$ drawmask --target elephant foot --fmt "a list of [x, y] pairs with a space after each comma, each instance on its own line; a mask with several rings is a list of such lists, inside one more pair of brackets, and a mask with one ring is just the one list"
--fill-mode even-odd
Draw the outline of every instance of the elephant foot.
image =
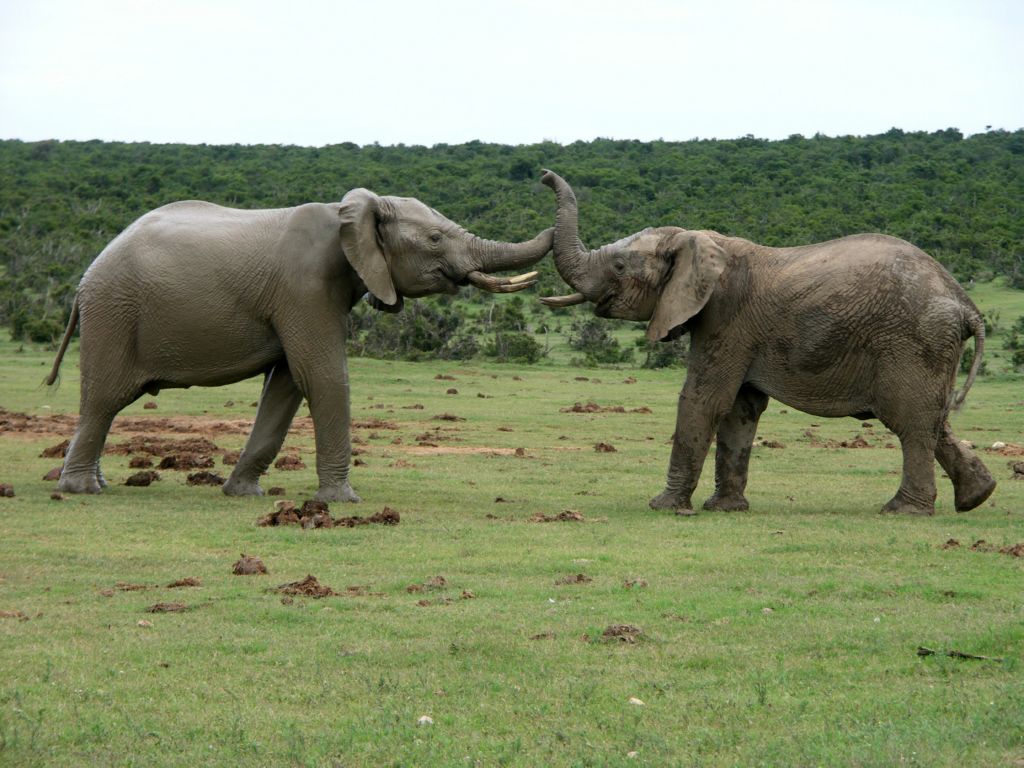
[[232, 475], [222, 486], [222, 491], [225, 495], [232, 496], [263, 496], [264, 493], [257, 481], [240, 479]]
[[732, 495], [726, 494], [720, 495], [716, 493], [704, 502], [703, 507], [706, 510], [729, 511], [747, 511], [749, 508], [749, 504], [746, 498], [741, 494]]
[[990, 497], [996, 486], [996, 482], [987, 471], [982, 467], [983, 472], [980, 472], [971, 478], [970, 482], [958, 484], [955, 488], [955, 508], [957, 512], [963, 512], [971, 510], [979, 506]]
[[654, 510], [673, 510], [677, 515], [684, 516], [691, 516], [697, 514], [692, 508], [692, 504], [688, 495], [677, 494], [667, 489], [649, 501], [649, 507]]
[[362, 501], [361, 497], [353, 490], [350, 484], [347, 481], [340, 486], [332, 486], [326, 487], [322, 486], [314, 496], [315, 500], [326, 502], [343, 502], [358, 503]]
[[102, 492], [102, 488], [97, 478], [96, 472], [92, 470], [85, 474], [69, 474], [67, 471], [63, 471], [57, 485], [57, 489], [62, 492], [77, 494], [98, 494]]
[[889, 501], [879, 512], [883, 514], [904, 514], [922, 516], [930, 516], [935, 514], [934, 503], [925, 505], [912, 503], [902, 498], [898, 495]]

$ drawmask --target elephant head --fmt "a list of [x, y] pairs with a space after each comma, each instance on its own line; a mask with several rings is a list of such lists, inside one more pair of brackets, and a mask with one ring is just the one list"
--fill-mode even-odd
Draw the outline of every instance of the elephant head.
[[647, 336], [650, 341], [667, 340], [679, 335], [679, 329], [702, 309], [709, 300], [726, 265], [726, 252], [706, 233], [673, 227], [650, 228], [594, 250], [586, 250], [578, 235], [578, 211], [575, 195], [565, 180], [551, 171], [545, 171], [541, 181], [554, 190], [558, 203], [553, 245], [556, 267], [562, 278], [578, 292], [572, 295], [541, 298], [542, 303], [552, 307], [564, 307], [589, 301], [595, 304], [595, 314], [602, 317], [649, 321]]
[[361, 188], [348, 192], [340, 202], [339, 213], [341, 243], [347, 258], [362, 280], [371, 296], [371, 305], [386, 311], [396, 311], [401, 308], [403, 296], [413, 298], [435, 293], [456, 293], [459, 286], [470, 283], [489, 292], [514, 292], [536, 284], [536, 271], [510, 278], [498, 278], [487, 273], [527, 267], [539, 261], [551, 248], [553, 230], [549, 228], [530, 241], [514, 244], [478, 238], [417, 199], [378, 195]]

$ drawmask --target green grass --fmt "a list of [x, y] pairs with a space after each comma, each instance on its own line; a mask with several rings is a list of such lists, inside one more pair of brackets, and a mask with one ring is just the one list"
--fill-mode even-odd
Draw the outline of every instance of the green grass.
[[[880, 424], [869, 430], [855, 420], [820, 420], [771, 402], [759, 434], [786, 447], [754, 449], [747, 513], [704, 513], [688, 520], [648, 510], [646, 500], [662, 488], [682, 371], [576, 369], [552, 362], [534, 367], [351, 360], [354, 420], [391, 420], [398, 428], [355, 429], [363, 462], [351, 477], [365, 504], [331, 512], [368, 515], [389, 505], [403, 516], [400, 526], [308, 531], [255, 527], [273, 499], [232, 499], [168, 470], [149, 488], [126, 488], [127, 456], [105, 458], [110, 487], [103, 496], [49, 499], [54, 484], [40, 478], [59, 461], [38, 454], [70, 434], [0, 434], [0, 482], [14, 484], [17, 497], [0, 499], [0, 611], [22, 611], [28, 619], [0, 618], [0, 765], [771, 765], [1020, 765], [1024, 757], [1024, 560], [968, 548], [978, 538], [999, 546], [1024, 541], [1024, 482], [1011, 480], [1007, 457], [980, 450], [1001, 485], [984, 507], [961, 515], [952, 511], [952, 488], [939, 472], [938, 515], [922, 520], [876, 514], [898, 485], [899, 453]], [[0, 343], [0, 407], [38, 417], [76, 413], [76, 352], [65, 361], [63, 386], [54, 393], [39, 385], [53, 353]], [[959, 436], [986, 447], [996, 440], [1024, 443], [1024, 378], [1003, 373], [980, 379], [953, 425]], [[259, 381], [229, 387], [164, 392], [153, 412], [136, 403], [124, 415], [151, 418], [191, 416], [196, 423], [251, 418]], [[298, 502], [315, 491], [312, 436], [298, 428], [284, 448], [305, 458], [308, 470], [270, 472], [263, 486], [281, 485]], [[358, 584], [384, 594], [284, 602], [270, 588], [309, 574], [338, 590]], [[118, 581], [159, 586], [186, 575], [202, 579], [201, 588], [108, 592]], [[262, 556], [270, 576], [233, 577], [230, 566], [241, 552]], [[560, 409], [589, 400], [652, 413], [563, 414]], [[637, 644], [600, 641], [605, 626], [627, 622], [644, 630]], [[999, 657], [1002, 662], [916, 656], [921, 646]], [[866, 437], [870, 450], [812, 447], [809, 428], [823, 441]], [[531, 514], [582, 511], [584, 523], [532, 523]], [[439, 427], [444, 438], [432, 454], [415, 448], [416, 436]], [[405, 588], [440, 574], [448, 589], [413, 595]], [[149, 614], [145, 608], [160, 601], [185, 601], [185, 613]], [[215, 435], [219, 447], [238, 449], [244, 435]], [[709, 495], [713, 478], [709, 461], [696, 501]], [[590, 575], [589, 584], [555, 585], [560, 576]], [[446, 596], [453, 601], [421, 608], [416, 601]], [[616, 453], [595, 452], [597, 442], [611, 443]], [[444, 412], [466, 421], [435, 421]], [[965, 546], [944, 551], [949, 537]]]

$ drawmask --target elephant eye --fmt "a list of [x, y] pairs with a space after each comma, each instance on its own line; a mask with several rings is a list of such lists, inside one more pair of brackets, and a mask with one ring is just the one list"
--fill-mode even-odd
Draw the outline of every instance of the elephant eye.
[[436, 244], [440, 242], [442, 238], [442, 235], [440, 231], [434, 231], [429, 234], [429, 239], [432, 243]]
[[625, 266], [624, 262], [617, 261], [613, 263], [613, 268], [617, 275], [622, 275], [625, 270]]

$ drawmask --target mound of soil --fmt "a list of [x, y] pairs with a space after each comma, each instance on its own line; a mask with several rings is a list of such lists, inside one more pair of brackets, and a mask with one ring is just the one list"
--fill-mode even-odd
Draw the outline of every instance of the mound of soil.
[[397, 525], [400, 521], [400, 513], [386, 506], [381, 512], [366, 517], [352, 516], [335, 519], [331, 517], [327, 503], [314, 500], [306, 500], [300, 509], [296, 509], [295, 503], [286, 499], [275, 503], [275, 511], [258, 519], [257, 526], [270, 527], [286, 525], [300, 525], [304, 528], [330, 528], [339, 527], [350, 528], [360, 525], [376, 524], [387, 525]]
[[1013, 479], [1024, 480], [1024, 461], [1017, 462], [1007, 462], [1013, 474], [1012, 475]]
[[0, 619], [13, 618], [22, 621], [29, 621], [29, 616], [20, 610], [0, 610]]
[[299, 581], [280, 585], [274, 590], [286, 595], [295, 595], [311, 597], [316, 599], [340, 594], [328, 586], [322, 584], [311, 574]]
[[150, 470], [145, 470], [134, 474], [127, 478], [124, 485], [133, 487], [147, 487], [153, 482], [160, 479], [160, 475], [156, 471]]
[[[203, 437], [194, 437], [177, 439], [173, 438], [154, 437], [143, 435], [137, 435], [122, 443], [110, 444], [105, 448], [104, 453], [108, 455], [121, 455], [144, 454], [152, 456], [169, 456], [175, 454], [207, 456], [220, 452], [220, 448], [210, 440]], [[168, 424], [165, 431], [178, 431]]]
[[279, 458], [274, 464], [276, 469], [284, 471], [293, 471], [307, 468], [305, 464], [298, 456], [287, 455]]
[[157, 466], [158, 469], [166, 470], [185, 471], [199, 469], [208, 469], [214, 467], [214, 461], [212, 457], [207, 455], [200, 455], [189, 453], [177, 454], [166, 455]]
[[220, 486], [225, 483], [225, 479], [217, 474], [207, 471], [201, 471], [187, 476], [186, 483], [191, 486]]
[[601, 442], [595, 444], [594, 448], [596, 452], [610, 453], [617, 452], [617, 449], [609, 443]]
[[593, 578], [582, 573], [578, 573], [573, 575], [567, 575], [555, 580], [555, 585], [564, 585], [589, 583], [593, 581]]
[[238, 561], [233, 564], [232, 571], [234, 575], [248, 575], [267, 574], [268, 570], [261, 559], [259, 557], [246, 555], [243, 553]]
[[66, 439], [59, 444], [46, 448], [41, 452], [40, 457], [47, 458], [65, 457], [71, 440]]
[[375, 418], [373, 419], [358, 421], [354, 420], [350, 423], [353, 428], [394, 430], [398, 429], [398, 425], [396, 423]]
[[535, 513], [528, 521], [532, 522], [581, 522], [585, 520], [583, 514], [574, 510], [565, 510], [553, 516], [539, 512]]
[[10, 498], [15, 496], [15, 492], [13, 486], [9, 484], [0, 483], [0, 497], [6, 497]]
[[61, 465], [52, 469], [45, 474], [42, 479], [45, 481], [54, 481], [59, 480], [63, 469], [63, 465]]
[[643, 406], [629, 410], [622, 406], [610, 406], [602, 407], [594, 401], [589, 401], [585, 404], [577, 403], [570, 407], [559, 409], [563, 413], [652, 413], [650, 408]]
[[187, 577], [185, 578], [176, 580], [166, 585], [166, 588], [201, 587], [202, 586], [200, 578], [193, 577]]
[[406, 587], [406, 592], [411, 593], [417, 593], [427, 591], [441, 590], [448, 588], [449, 584], [446, 578], [441, 575], [437, 575], [427, 581], [420, 584], [411, 584]]
[[147, 456], [139, 456], [133, 456], [129, 461], [128, 468], [143, 469], [147, 469], [153, 467], [153, 460]]
[[466, 419], [450, 413], [445, 412], [434, 416], [433, 419], [436, 420], [458, 422], [465, 421]]
[[453, 376], [445, 374], [438, 374], [434, 376], [435, 380], [453, 381], [457, 379]]
[[188, 606], [179, 602], [159, 602], [146, 609], [149, 613], [160, 613], [183, 612], [188, 610]]
[[615, 641], [633, 644], [637, 642], [643, 634], [642, 630], [638, 627], [628, 624], [614, 624], [608, 626], [602, 633], [602, 639], [606, 641]]

